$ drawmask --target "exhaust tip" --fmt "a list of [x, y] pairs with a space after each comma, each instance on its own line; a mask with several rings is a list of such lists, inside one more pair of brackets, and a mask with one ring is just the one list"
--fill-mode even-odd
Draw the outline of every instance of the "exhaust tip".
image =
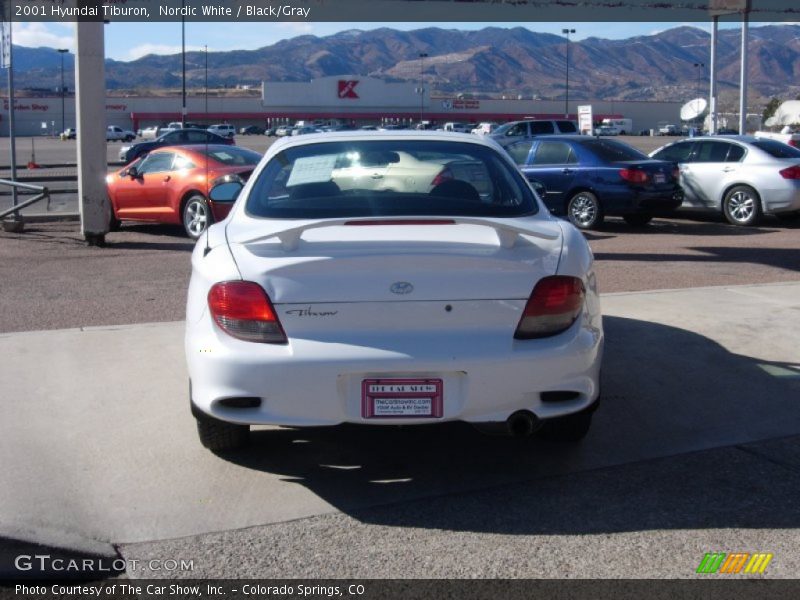
[[221, 406], [229, 408], [243, 409], [244, 408], [258, 408], [261, 404], [261, 398], [255, 397], [232, 397], [218, 400], [217, 403]]
[[506, 423], [509, 434], [514, 437], [527, 437], [531, 435], [535, 432], [539, 425], [537, 417], [529, 411], [525, 410], [520, 410], [509, 416]]

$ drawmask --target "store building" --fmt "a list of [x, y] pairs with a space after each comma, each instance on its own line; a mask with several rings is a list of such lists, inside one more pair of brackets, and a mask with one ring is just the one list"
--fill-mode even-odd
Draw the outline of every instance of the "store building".
[[[261, 97], [206, 97], [202, 94], [187, 96], [187, 121], [204, 123], [229, 123], [237, 127], [254, 124], [265, 126], [274, 124], [337, 119], [360, 125], [388, 122], [401, 123], [417, 123], [421, 120], [442, 125], [447, 122], [478, 123], [484, 121], [502, 122], [527, 118], [565, 118], [564, 102], [559, 100], [538, 100], [521, 98], [479, 99], [464, 96], [450, 97], [429, 95], [427, 84], [421, 94], [419, 84], [408, 82], [391, 82], [376, 78], [353, 75], [341, 75], [300, 82], [263, 82]], [[180, 119], [182, 100], [180, 96], [166, 97], [108, 97], [106, 101], [106, 123], [135, 131], [153, 125], [163, 125]], [[662, 122], [679, 123], [680, 102], [664, 102], [579, 100], [569, 103], [569, 118], [577, 120], [577, 105], [592, 105], [595, 123], [604, 118], [631, 118], [635, 132], [656, 128]], [[15, 98], [15, 129], [19, 136], [54, 135], [60, 132], [62, 122], [61, 97]], [[74, 98], [65, 98], [64, 127], [75, 127]], [[0, 135], [8, 136], [8, 99], [4, 98], [0, 115]]]

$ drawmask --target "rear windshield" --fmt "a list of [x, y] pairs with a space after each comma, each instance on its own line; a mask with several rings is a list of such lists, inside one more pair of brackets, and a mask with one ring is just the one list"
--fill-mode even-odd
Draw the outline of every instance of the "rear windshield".
[[305, 145], [287, 149], [273, 157], [259, 175], [247, 199], [246, 210], [252, 216], [270, 218], [333, 218], [367, 216], [484, 216], [511, 217], [534, 214], [538, 208], [530, 189], [517, 170], [510, 167], [497, 150], [472, 143], [404, 140], [378, 141], [353, 140]]
[[577, 133], [577, 127], [575, 123], [571, 121], [565, 121], [561, 120], [557, 122], [559, 128], [562, 133]]
[[767, 153], [771, 156], [777, 158], [800, 158], [800, 150], [787, 144], [773, 140], [763, 139], [757, 139], [759, 140], [752, 141], [751, 144]]
[[219, 148], [204, 150], [202, 152], [211, 159], [219, 163], [229, 166], [256, 165], [262, 157], [262, 155], [254, 151], [247, 149], [234, 146], [227, 146], [224, 148]]
[[592, 152], [597, 157], [607, 162], [636, 161], [650, 159], [647, 155], [628, 145], [614, 140], [602, 139], [595, 139], [582, 142], [584, 146]]

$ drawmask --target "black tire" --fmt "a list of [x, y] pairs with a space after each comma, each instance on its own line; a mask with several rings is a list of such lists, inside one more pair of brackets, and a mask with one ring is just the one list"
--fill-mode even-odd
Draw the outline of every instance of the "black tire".
[[629, 214], [622, 217], [629, 225], [636, 227], [643, 227], [650, 223], [653, 218], [653, 215], [643, 214]]
[[733, 187], [726, 193], [722, 203], [722, 211], [724, 216], [729, 223], [739, 226], [754, 226], [760, 221], [762, 214], [760, 198], [754, 189], [745, 185], [739, 185]]
[[593, 414], [593, 410], [586, 410], [574, 414], [543, 421], [542, 426], [536, 434], [540, 439], [557, 442], [577, 442], [582, 440], [588, 433], [591, 425]]
[[213, 452], [222, 452], [235, 450], [243, 448], [249, 443], [249, 426], [229, 423], [207, 416], [196, 417], [198, 436], [202, 445]]
[[604, 218], [604, 212], [601, 204], [596, 195], [588, 191], [582, 191], [577, 193], [571, 198], [567, 204], [567, 217], [571, 223], [580, 229], [592, 229], [597, 228], [602, 225]]
[[108, 200], [109, 204], [110, 215], [109, 220], [109, 232], [115, 232], [119, 231], [121, 226], [121, 222], [116, 216], [115, 211], [113, 205], [110, 200]]
[[213, 217], [210, 210], [210, 207], [205, 197], [200, 194], [193, 194], [185, 202], [182, 212], [182, 222], [187, 235], [194, 240], [198, 239], [213, 221]]

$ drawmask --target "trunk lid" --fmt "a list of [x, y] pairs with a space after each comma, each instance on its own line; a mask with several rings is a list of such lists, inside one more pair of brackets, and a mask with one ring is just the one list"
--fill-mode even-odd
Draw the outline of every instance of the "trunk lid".
[[462, 301], [527, 299], [539, 278], [556, 273], [561, 253], [562, 235], [557, 221], [536, 218], [501, 219], [454, 219], [452, 224], [384, 224], [372, 219], [353, 219], [369, 226], [355, 226], [334, 221], [308, 222], [299, 234], [281, 238], [296, 222], [261, 221], [256, 228], [228, 231], [230, 247], [243, 279], [260, 283], [275, 305], [314, 305], [344, 303]]

